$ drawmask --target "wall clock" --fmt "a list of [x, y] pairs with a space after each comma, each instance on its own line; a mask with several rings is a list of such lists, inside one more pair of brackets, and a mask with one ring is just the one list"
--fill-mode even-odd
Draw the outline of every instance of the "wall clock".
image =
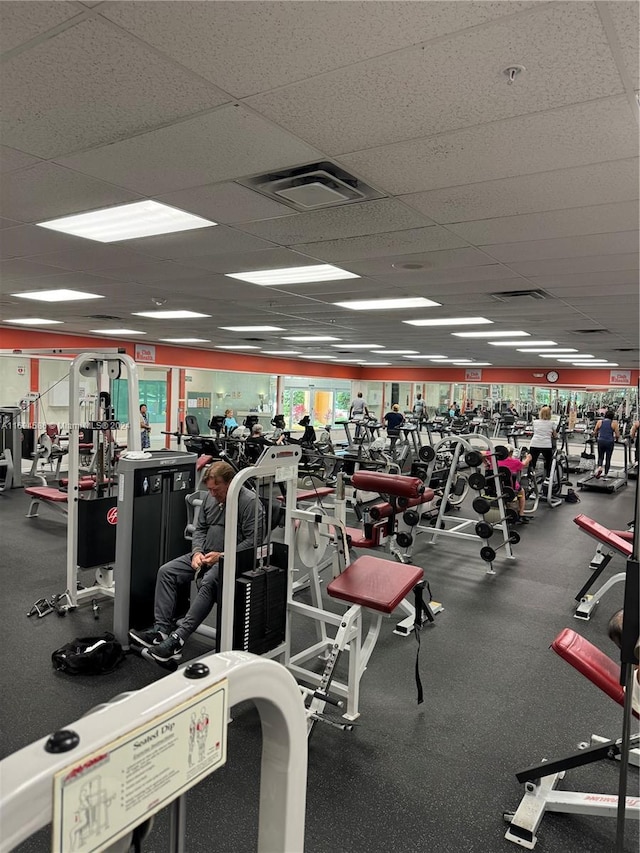
[[559, 376], [558, 372], [552, 370], [552, 371], [547, 372], [546, 377], [547, 381], [551, 383], [554, 383], [558, 381], [559, 377]]

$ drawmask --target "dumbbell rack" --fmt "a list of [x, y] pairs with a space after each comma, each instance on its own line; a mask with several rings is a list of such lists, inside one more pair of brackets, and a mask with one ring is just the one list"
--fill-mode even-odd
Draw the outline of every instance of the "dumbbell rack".
[[[428, 486], [435, 467], [440, 445], [446, 445], [447, 451], [452, 453], [452, 460], [446, 483], [443, 490], [439, 510], [433, 526], [417, 525], [416, 532], [425, 532], [431, 534], [430, 544], [435, 544], [438, 538], [442, 536], [477, 542], [485, 541], [480, 555], [488, 564], [487, 574], [496, 574], [492, 564], [498, 549], [504, 549], [504, 558], [511, 560], [515, 559], [511, 546], [516, 543], [516, 537], [509, 527], [503, 489], [497, 489], [497, 496], [492, 499], [488, 509], [493, 505], [498, 511], [500, 521], [490, 526], [485, 520], [485, 512], [479, 512], [475, 518], [447, 515], [447, 508], [451, 492], [458, 477], [460, 466], [469, 467], [469, 460], [474, 459], [481, 465], [483, 451], [493, 451], [493, 445], [490, 439], [480, 434], [475, 433], [465, 435], [449, 436], [433, 447], [433, 457], [428, 464], [425, 482]], [[499, 474], [495, 455], [491, 454], [491, 473], [487, 476], [495, 478], [495, 482], [499, 483]], [[488, 527], [492, 528], [491, 536], [499, 534], [501, 539], [494, 547], [489, 547], [487, 541]], [[489, 554], [487, 549], [492, 550], [491, 560], [488, 560]]]

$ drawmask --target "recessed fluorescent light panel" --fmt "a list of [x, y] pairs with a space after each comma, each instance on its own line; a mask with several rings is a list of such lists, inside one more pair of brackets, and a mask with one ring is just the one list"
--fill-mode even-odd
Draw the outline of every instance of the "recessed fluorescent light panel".
[[156, 319], [183, 319], [206, 318], [212, 316], [207, 314], [195, 312], [187, 310], [156, 310], [158, 311], [138, 312], [132, 312], [133, 316], [139, 316]]
[[333, 336], [291, 336], [289, 337], [283, 337], [283, 340], [287, 340], [295, 342], [319, 342], [336, 341], [340, 339]]
[[443, 364], [447, 363], [464, 364], [474, 364], [473, 360], [469, 359], [444, 358], [443, 358], [432, 358], [431, 361]]
[[263, 354], [283, 356], [288, 356], [299, 355], [301, 351], [291, 350], [273, 350], [275, 351], [262, 350]]
[[47, 290], [28, 292], [10, 294], [15, 297], [46, 302], [57, 302], [86, 300], [104, 298], [104, 296], [95, 294], [66, 289], [57, 289], [53, 290]]
[[559, 361], [565, 361], [569, 362], [579, 360], [591, 360], [595, 358], [592, 354], [580, 354], [579, 355], [567, 356], [560, 356], [556, 359]]
[[43, 325], [62, 324], [63, 321], [52, 320], [48, 319], [40, 318], [23, 318], [19, 319], [15, 319], [3, 321], [7, 323], [29, 325]]
[[495, 338], [502, 337], [500, 338], [530, 337], [530, 333], [522, 331], [495, 331], [491, 332], [483, 331], [476, 331], [472, 332], [451, 333], [454, 335], [459, 337], [480, 338]]
[[571, 363], [574, 364], [594, 364], [598, 365], [607, 363], [607, 359], [596, 359], [584, 360], [581, 358], [576, 357]]
[[365, 364], [364, 360], [360, 359], [337, 359], [340, 363], [349, 364]]
[[[417, 326], [448, 326], [493, 324], [494, 322], [484, 317], [460, 317], [456, 318], [443, 318], [427, 319], [407, 320], [401, 321], [407, 324]], [[490, 333], [477, 333], [480, 335], [487, 335]]]
[[388, 366], [392, 363], [390, 362], [370, 362], [364, 361], [360, 363], [364, 366]]
[[222, 327], [218, 327], [224, 330], [234, 331], [239, 332], [262, 332], [283, 331], [284, 329], [280, 327], [271, 326], [267, 325], [261, 326], [244, 326]]
[[577, 350], [570, 348], [557, 348], [553, 349], [549, 348], [538, 348], [535, 347], [531, 348], [521, 348], [517, 349], [517, 352], [528, 353], [549, 353], [547, 354], [556, 353], [564, 353], [577, 352]]
[[[514, 340], [516, 341], [488, 341], [489, 345], [496, 346], [510, 346], [517, 347], [522, 345], [522, 341]], [[552, 341], [546, 341], [532, 341], [531, 344], [541, 346], [552, 346], [556, 343]]]
[[361, 300], [333, 303], [334, 305], [353, 310], [381, 310], [438, 307], [442, 304], [422, 297], [416, 297], [414, 298], [398, 298]]
[[338, 356], [330, 355], [323, 355], [317, 354], [315, 355], [302, 355], [301, 358], [305, 359], [309, 359], [321, 361], [328, 360], [335, 360]]
[[178, 338], [158, 339], [162, 342], [177, 343], [201, 343], [210, 342], [210, 339], [205, 339], [190, 337], [183, 338]]
[[377, 350], [376, 355], [380, 355], [384, 356], [391, 355], [403, 355], [418, 354], [417, 351], [411, 350]]
[[422, 359], [433, 360], [439, 360], [444, 359], [447, 357], [436, 355], [408, 355], [404, 357], [408, 359], [418, 360]]
[[383, 347], [383, 345], [375, 344], [347, 344], [342, 343], [338, 344], [333, 344], [330, 346], [345, 350], [357, 350], [355, 349], [371, 350], [381, 348]]
[[584, 367], [593, 366], [598, 368], [615, 367], [619, 366], [618, 363], [605, 362], [595, 361], [589, 361], [585, 362], [572, 362], [572, 366], [577, 366]]
[[128, 329], [99, 329], [101, 330], [94, 329], [88, 331], [95, 334], [112, 335], [144, 335], [147, 333], [145, 332]]
[[147, 200], [59, 218], [35, 224], [45, 228], [104, 243], [158, 235], [214, 226], [216, 223], [155, 201]]
[[[554, 358], [558, 357], [559, 350], [554, 350], [556, 351], [545, 352], [547, 353], [539, 354], [540, 359], [541, 358]], [[575, 353], [578, 351], [574, 350], [572, 351]], [[579, 356], [574, 356], [577, 357]]]
[[[476, 362], [474, 361], [471, 365], [472, 367], [491, 366], [492, 364], [493, 363], [485, 362]], [[460, 364], [462, 362], [457, 361], [456, 364]]]
[[252, 345], [216, 345], [216, 348], [228, 350], [255, 350], [259, 349], [259, 347]]
[[321, 264], [287, 268], [243, 272], [226, 274], [227, 277], [262, 286], [286, 285], [357, 278], [361, 277], [330, 264]]

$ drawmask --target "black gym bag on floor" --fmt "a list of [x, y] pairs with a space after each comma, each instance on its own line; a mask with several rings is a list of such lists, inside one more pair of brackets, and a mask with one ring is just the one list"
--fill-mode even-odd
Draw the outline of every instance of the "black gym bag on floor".
[[112, 633], [106, 632], [102, 635], [92, 637], [78, 638], [64, 645], [52, 653], [52, 662], [55, 669], [62, 672], [75, 675], [97, 675], [110, 672], [116, 668], [125, 657], [121, 644], [117, 641]]

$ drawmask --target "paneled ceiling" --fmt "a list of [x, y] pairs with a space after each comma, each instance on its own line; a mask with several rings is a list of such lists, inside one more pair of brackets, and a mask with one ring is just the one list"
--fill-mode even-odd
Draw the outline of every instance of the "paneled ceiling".
[[[5, 2], [0, 3], [2, 74], [1, 321], [34, 316], [63, 321], [52, 330], [73, 333], [116, 326], [142, 331], [148, 343], [171, 337], [207, 338], [204, 348], [252, 343], [260, 351], [292, 348], [285, 336], [332, 335], [339, 345], [296, 343], [303, 356], [348, 358], [351, 344], [368, 344], [511, 366], [541, 366], [539, 356], [452, 335], [452, 327], [418, 328], [401, 322], [408, 319], [482, 316], [494, 321], [491, 331], [518, 331], [633, 368], [638, 363], [638, 153], [639, 27], [637, 2], [485, 2], [481, 0], [364, 2], [189, 2]], [[150, 198], [219, 223], [214, 227], [106, 244], [37, 227], [43, 220]], [[247, 178], [323, 161], [336, 165], [373, 189], [371, 199], [304, 212], [243, 185]], [[235, 281], [227, 273], [331, 263], [360, 276], [349, 280], [267, 287]], [[353, 311], [333, 304], [353, 299], [418, 296], [442, 303], [429, 309]], [[16, 293], [57, 288], [79, 289], [105, 299], [48, 305], [18, 298]], [[158, 308], [202, 311], [206, 318], [172, 321], [131, 316]], [[283, 331], [264, 333], [230, 332], [220, 326], [275, 325]], [[360, 359], [416, 366], [399, 354], [382, 357], [358, 350]], [[503, 301], [492, 294], [541, 290], [541, 300], [522, 295]], [[525, 66], [511, 83], [503, 69]]]

